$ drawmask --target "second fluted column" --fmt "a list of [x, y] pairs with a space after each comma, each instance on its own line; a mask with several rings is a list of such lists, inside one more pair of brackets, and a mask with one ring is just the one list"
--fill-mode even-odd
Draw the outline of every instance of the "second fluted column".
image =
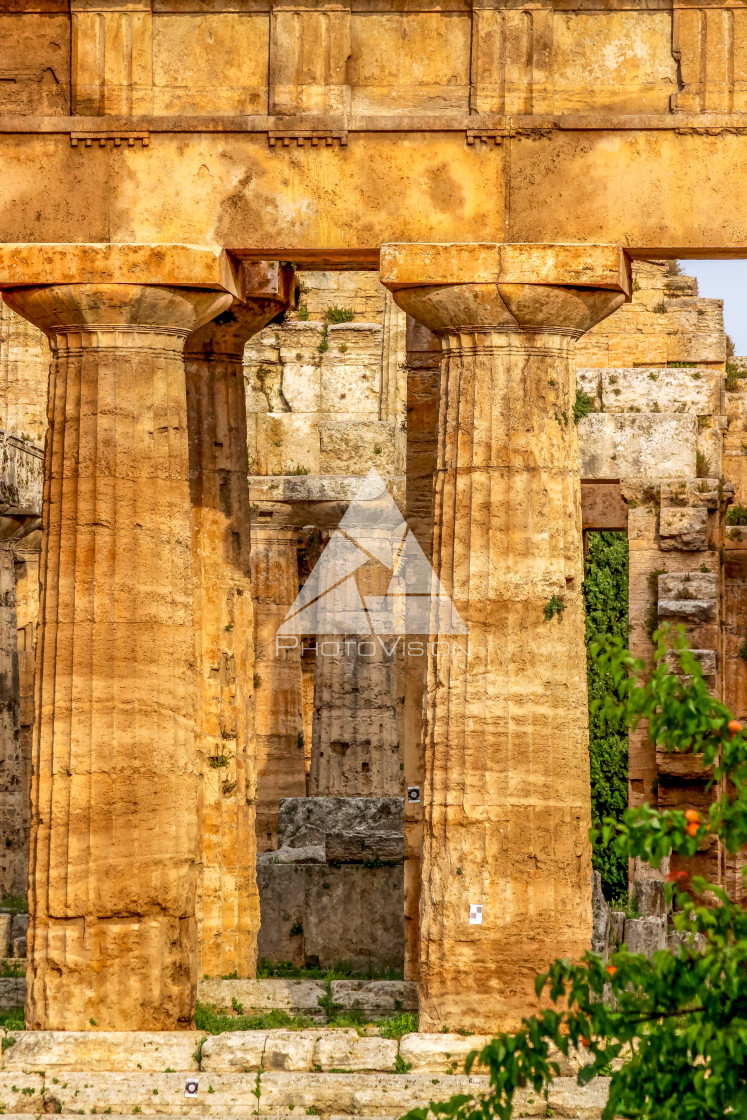
[[624, 302], [629, 280], [621, 251], [613, 247], [460, 245], [445, 246], [384, 246], [381, 279], [406, 312], [440, 336], [443, 348], [434, 501], [433, 567], [469, 630], [468, 656], [442, 636], [438, 609], [433, 611], [426, 687], [424, 828], [420, 922], [420, 1030], [438, 1030], [451, 1023], [480, 1031], [515, 1028], [536, 1003], [533, 978], [557, 956], [577, 957], [591, 945], [590, 789], [582, 579], [583, 572], [578, 445], [573, 414], [575, 398], [574, 340]]
[[256, 875], [255, 815], [257, 774], [254, 717], [254, 655], [246, 408], [242, 358], [246, 342], [289, 304], [293, 274], [289, 267], [260, 263], [243, 266], [243, 298], [190, 336], [185, 346], [195, 597], [195, 630], [198, 679], [197, 702], [197, 748], [202, 776], [202, 799], [198, 907], [200, 974], [254, 976], [260, 915]]

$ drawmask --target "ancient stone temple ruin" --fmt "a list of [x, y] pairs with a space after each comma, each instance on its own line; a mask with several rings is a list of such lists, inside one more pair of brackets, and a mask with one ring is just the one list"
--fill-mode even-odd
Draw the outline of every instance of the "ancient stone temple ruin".
[[[475, 1086], [452, 1068], [475, 1044], [447, 1032], [511, 1029], [536, 1005], [533, 977], [557, 956], [578, 957], [593, 941], [588, 716], [582, 585], [589, 532], [628, 534], [631, 651], [649, 661], [657, 622], [681, 622], [714, 693], [747, 716], [747, 546], [734, 511], [747, 502], [743, 360], [730, 354], [720, 301], [700, 297], [686, 258], [747, 255], [741, 192], [747, 160], [747, 15], [728, 5], [549, 3], [239, 0], [42, 0], [3, 5], [0, 17], [0, 331], [1, 523], [0, 936], [12, 965], [0, 1005], [24, 1004], [28, 1035], [0, 1069], [0, 1108], [129, 1112], [168, 1107], [187, 1074], [210, 1070], [224, 1114], [248, 1110], [241, 1076], [267, 1076], [250, 1109], [394, 1116], [430, 1099], [433, 1072]], [[256, 1055], [194, 1033], [196, 1000], [222, 1007], [281, 1008], [325, 1019], [331, 1005], [417, 1013], [419, 1029], [402, 1039], [308, 1037], [304, 1052], [266, 1031]], [[653, 748], [642, 725], [629, 740], [629, 804], [707, 807], [703, 775]], [[403, 547], [434, 569], [437, 605], [413, 622], [415, 587], [397, 559]], [[742, 864], [712, 845], [697, 853], [696, 867], [738, 896]], [[356, 548], [356, 597], [336, 613], [315, 605], [330, 588]], [[269, 970], [347, 967], [350, 979], [292, 981], [255, 979], [258, 959]], [[102, 1089], [92, 1070], [143, 1071], [143, 1083]], [[349, 511], [375, 502], [397, 547], [382, 552], [380, 526]], [[655, 898], [658, 872], [631, 867], [631, 891]], [[396, 600], [403, 628], [373, 625]], [[380, 1072], [376, 1090], [349, 1081], [355, 1070]], [[38, 1070], [64, 1072], [71, 1089], [51, 1089]], [[76, 1031], [103, 1047], [94, 1067]], [[666, 920], [653, 908], [654, 936], [666, 945]], [[36, 1080], [15, 1096], [12, 1080], [30, 1069]], [[120, 1051], [116, 1032], [142, 1032]], [[311, 604], [316, 622], [290, 625]], [[161, 1031], [158, 1061], [144, 1048]]]

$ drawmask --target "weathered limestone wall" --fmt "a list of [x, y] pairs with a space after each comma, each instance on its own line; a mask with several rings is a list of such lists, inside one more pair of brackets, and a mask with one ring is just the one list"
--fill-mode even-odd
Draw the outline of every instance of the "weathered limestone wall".
[[363, 475], [373, 466], [384, 476], [393, 474], [396, 441], [395, 418], [380, 419], [382, 347], [382, 322], [325, 323], [292, 319], [282, 326], [270, 326], [261, 332], [245, 352], [250, 473], [260, 475]]
[[[399, 721], [401, 708], [401, 653], [388, 653], [377, 643], [357, 634], [317, 634], [310, 784], [310, 793], [315, 796], [401, 796], [403, 783], [401, 742]], [[366, 582], [364, 594], [384, 595], [390, 578]]]
[[261, 895], [262, 921], [259, 938], [259, 956], [272, 961], [332, 966], [344, 963], [356, 969], [401, 968], [403, 959], [402, 854], [402, 798], [314, 797], [281, 800], [279, 819], [279, 846], [276, 852], [265, 852], [258, 858], [258, 881]]

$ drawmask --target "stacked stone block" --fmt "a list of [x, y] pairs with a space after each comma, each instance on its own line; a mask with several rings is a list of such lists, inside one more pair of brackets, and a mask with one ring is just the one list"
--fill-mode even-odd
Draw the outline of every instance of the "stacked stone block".
[[259, 935], [259, 956], [267, 960], [329, 967], [342, 964], [362, 971], [403, 967], [403, 836], [402, 799], [398, 797], [325, 797], [288, 798], [280, 801], [278, 847], [257, 857], [262, 922]]

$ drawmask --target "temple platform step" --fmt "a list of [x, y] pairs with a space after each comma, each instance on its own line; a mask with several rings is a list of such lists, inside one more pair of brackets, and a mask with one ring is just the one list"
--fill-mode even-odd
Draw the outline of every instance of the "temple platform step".
[[[208, 1037], [202, 1032], [3, 1032], [0, 1078], [0, 1111], [5, 1117], [44, 1113], [161, 1116], [254, 1116], [284, 1118], [312, 1115], [367, 1118], [395, 1117], [458, 1093], [481, 1095], [488, 1090], [488, 1079], [480, 1069], [466, 1077], [463, 1064], [468, 1053], [485, 1045], [486, 1037], [414, 1032], [393, 1038], [347, 1029], [316, 1028], [308, 1030], [230, 1031]], [[516, 1097], [515, 1115], [568, 1117], [577, 1120], [600, 1120], [609, 1084], [604, 1078], [580, 1089], [575, 1080], [579, 1062], [565, 1060], [564, 1076], [554, 1081], [547, 1094], [524, 1090]]]
[[[5, 1116], [43, 1113], [176, 1116], [259, 1116], [297, 1119], [301, 1115], [372, 1117], [399, 1117], [411, 1109], [427, 1107], [431, 1101], [444, 1101], [456, 1093], [479, 1096], [489, 1089], [486, 1076], [447, 1075], [428, 1072], [391, 1074], [374, 1073], [258, 1072], [194, 1075], [198, 1083], [196, 1095], [185, 1096], [186, 1074], [57, 1072], [53, 1073], [0, 1073], [0, 1106]], [[605, 1078], [581, 1089], [573, 1078], [558, 1078], [545, 1094], [523, 1089], [516, 1095], [514, 1116], [562, 1118], [577, 1120], [599, 1120], [609, 1088]]]

